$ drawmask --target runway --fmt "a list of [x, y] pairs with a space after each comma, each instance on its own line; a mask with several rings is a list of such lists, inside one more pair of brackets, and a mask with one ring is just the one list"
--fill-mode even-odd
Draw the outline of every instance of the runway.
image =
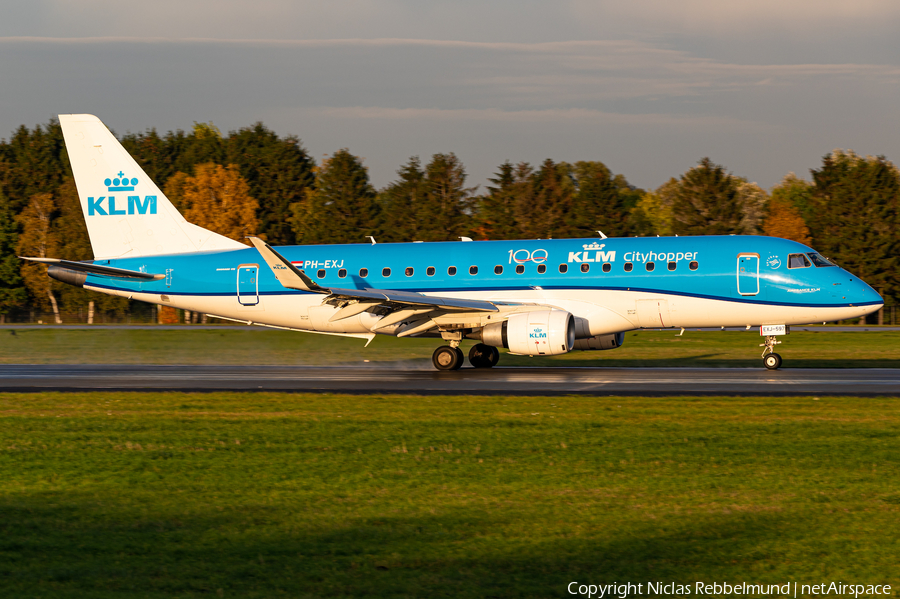
[[776, 371], [734, 368], [525, 368], [463, 369], [454, 373], [373, 365], [365, 367], [81, 365], [0, 365], [0, 391], [83, 391], [92, 390], [143, 391], [267, 391], [365, 393], [557, 395], [573, 394], [594, 395], [852, 395], [858, 396], [900, 395], [900, 369], [787, 369]]

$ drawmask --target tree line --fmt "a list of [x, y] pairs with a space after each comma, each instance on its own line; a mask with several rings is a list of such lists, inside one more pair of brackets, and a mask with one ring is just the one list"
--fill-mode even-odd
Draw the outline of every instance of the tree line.
[[[381, 242], [457, 240], [461, 236], [482, 239], [559, 238], [594, 236], [599, 229], [609, 236], [760, 234], [789, 238], [812, 246], [881, 291], [891, 305], [900, 297], [900, 171], [887, 159], [838, 150], [826, 154], [808, 181], [791, 173], [768, 191], [706, 158], [654, 190], [639, 189], [598, 161], [500, 164], [484, 189], [468, 185], [465, 167], [454, 153], [436, 153], [425, 162], [415, 155], [398, 169], [395, 180], [380, 190], [373, 187], [363, 160], [344, 148], [316, 162], [295, 136], [281, 137], [260, 123], [224, 134], [210, 123], [196, 123], [190, 132], [179, 130], [161, 135], [154, 129], [121, 137], [124, 146], [189, 221], [237, 240], [254, 233], [275, 245], [364, 242], [369, 234]], [[91, 293], [49, 280], [43, 266], [18, 260], [23, 255], [83, 260], [93, 258], [59, 124], [54, 120], [30, 129], [23, 125], [0, 144], [0, 320], [36, 309], [83, 319], [89, 306], [101, 314], [122, 316], [134, 308], [127, 299]]]

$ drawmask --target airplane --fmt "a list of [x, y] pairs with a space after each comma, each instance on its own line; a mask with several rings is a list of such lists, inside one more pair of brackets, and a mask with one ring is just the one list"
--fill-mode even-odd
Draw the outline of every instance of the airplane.
[[52, 258], [23, 258], [47, 264], [50, 278], [93, 291], [188, 310], [246, 324], [362, 339], [368, 344], [377, 335], [442, 339], [431, 360], [439, 371], [457, 371], [466, 360], [459, 345], [465, 340], [476, 340], [468, 353], [469, 364], [478, 369], [497, 365], [501, 348], [518, 355], [551, 356], [576, 351], [602, 351], [622, 347], [625, 332], [641, 329], [726, 327], [760, 328], [765, 368], [778, 369], [783, 359], [774, 349], [792, 325], [863, 317], [883, 307], [883, 299], [866, 283], [803, 244], [780, 238], [741, 235], [609, 238], [598, 231], [598, 238], [390, 243], [375, 243], [273, 247], [258, 237], [249, 237], [250, 246], [187, 222], [100, 120], [93, 115], [59, 115], [95, 259], [78, 262]]

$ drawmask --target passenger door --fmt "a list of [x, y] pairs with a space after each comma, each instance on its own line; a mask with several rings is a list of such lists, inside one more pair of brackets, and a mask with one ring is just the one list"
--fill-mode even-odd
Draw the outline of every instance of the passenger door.
[[737, 262], [737, 287], [739, 295], [744, 296], [752, 296], [759, 294], [759, 265], [760, 259], [759, 254], [753, 253], [743, 253], [738, 255]]
[[258, 272], [259, 268], [257, 264], [245, 264], [239, 266], [237, 270], [237, 297], [240, 304], [247, 306], [254, 306], [259, 304], [258, 283]]

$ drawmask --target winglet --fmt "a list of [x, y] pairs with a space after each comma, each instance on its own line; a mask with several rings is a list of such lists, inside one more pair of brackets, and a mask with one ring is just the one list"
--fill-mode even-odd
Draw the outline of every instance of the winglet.
[[304, 291], [327, 294], [332, 292], [328, 289], [320, 286], [265, 242], [258, 237], [248, 236], [248, 238], [259, 252], [264, 260], [270, 268], [276, 278], [284, 287]]

